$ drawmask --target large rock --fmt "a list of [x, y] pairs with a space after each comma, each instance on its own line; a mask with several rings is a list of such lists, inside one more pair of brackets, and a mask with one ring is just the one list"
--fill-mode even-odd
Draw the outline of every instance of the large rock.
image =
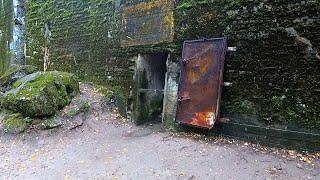
[[0, 134], [5, 133], [14, 133], [14, 134], [23, 132], [28, 126], [28, 123], [26, 119], [19, 113], [14, 113], [10, 111], [5, 110], [1, 110], [0, 113]]
[[27, 122], [20, 113], [16, 113], [8, 116], [7, 119], [5, 119], [3, 123], [5, 133], [12, 133], [14, 134], [23, 132], [28, 126]]
[[79, 93], [79, 83], [75, 75], [69, 73], [54, 71], [50, 72], [39, 72], [28, 75], [18, 80], [12, 85], [13, 89], [10, 90], [3, 95], [1, 99], [1, 104], [3, 108], [16, 112], [20, 112], [26, 117], [45, 117], [54, 115], [56, 111], [62, 108], [70, 103], [71, 99]]
[[41, 122], [40, 127], [43, 129], [51, 129], [59, 127], [63, 125], [62, 117], [56, 115], [51, 117], [47, 119], [46, 119]]
[[0, 92], [5, 92], [11, 89], [13, 84], [14, 83], [19, 79], [20, 79], [26, 76], [35, 72], [36, 71], [36, 67], [28, 65], [11, 65], [8, 69], [0, 78]]

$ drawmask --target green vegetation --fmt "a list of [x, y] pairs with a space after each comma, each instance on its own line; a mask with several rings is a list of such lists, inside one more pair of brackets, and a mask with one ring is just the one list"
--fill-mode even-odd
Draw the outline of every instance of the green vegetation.
[[72, 107], [65, 112], [68, 117], [73, 117], [81, 113], [85, 113], [90, 109], [90, 105], [88, 101], [82, 100], [78, 98], [77, 98], [73, 100], [74, 107]]
[[3, 120], [4, 130], [6, 133], [20, 133], [24, 131], [27, 127], [28, 123], [23, 117], [20, 113], [14, 113], [9, 115]]
[[1, 1], [0, 4], [0, 75], [3, 74], [9, 65], [11, 57], [11, 54], [9, 50], [9, 44], [11, 41], [12, 37], [13, 23], [12, 18], [13, 20], [13, 1]]
[[1, 92], [5, 92], [6, 90], [11, 89], [11, 87], [18, 79], [23, 77], [36, 71], [36, 69], [34, 66], [22, 65], [11, 65], [4, 73], [0, 78], [0, 90]]
[[62, 121], [60, 116], [52, 116], [52, 117], [44, 119], [41, 123], [41, 127], [44, 129], [52, 129], [58, 127], [62, 125]]
[[17, 87], [5, 93], [1, 100], [2, 106], [10, 110], [17, 112], [21, 112], [24, 116], [29, 117], [34, 117], [51, 116], [55, 114], [58, 109], [60, 109], [70, 103], [71, 99], [76, 96], [79, 92], [79, 87], [78, 82], [75, 76], [68, 73], [58, 72], [52, 71], [54, 72], [40, 72], [28, 75], [23, 78], [18, 80], [13, 86]]
[[107, 102], [111, 102], [115, 103], [116, 107], [118, 108], [118, 112], [124, 117], [128, 116], [127, 115], [128, 98], [125, 94], [127, 93], [125, 92], [124, 92], [122, 87], [117, 86], [111, 87], [103, 86], [99, 85], [101, 86], [97, 86], [97, 91], [103, 95], [106, 99]]

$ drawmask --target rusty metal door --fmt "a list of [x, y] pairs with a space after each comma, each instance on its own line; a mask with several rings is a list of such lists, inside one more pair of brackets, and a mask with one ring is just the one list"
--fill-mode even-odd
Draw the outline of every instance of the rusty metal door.
[[224, 62], [226, 49], [226, 38], [216, 38], [212, 39], [189, 41], [184, 41], [183, 52], [183, 57], [181, 73], [179, 86], [178, 99], [177, 116], [176, 118], [179, 123], [188, 125], [211, 129], [219, 117], [221, 92], [221, 87], [222, 83]]

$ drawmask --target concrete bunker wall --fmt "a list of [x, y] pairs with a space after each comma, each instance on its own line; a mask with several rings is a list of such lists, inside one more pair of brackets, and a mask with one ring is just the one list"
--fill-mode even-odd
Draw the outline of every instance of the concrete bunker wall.
[[[166, 124], [174, 124], [174, 111], [178, 78], [178, 66], [182, 51], [182, 42], [186, 40], [224, 36], [228, 37], [228, 46], [237, 46], [238, 52], [227, 56], [224, 81], [231, 82], [232, 86], [223, 89], [223, 115], [230, 117], [233, 122], [265, 127], [272, 127], [319, 132], [320, 122], [320, 83], [319, 67], [320, 37], [320, 2], [316, 1], [209, 1], [184, 0], [176, 1], [173, 11], [174, 20], [169, 16], [164, 16], [167, 23], [174, 23], [174, 36], [173, 41], [164, 41], [150, 45], [146, 44], [127, 47], [121, 47], [122, 8], [147, 2], [152, 0], [92, 0], [88, 1], [72, 0], [51, 0], [41, 1], [31, 0], [26, 3], [28, 8], [26, 25], [27, 35], [27, 54], [29, 63], [43, 67], [44, 46], [50, 48], [50, 69], [69, 71], [77, 74], [84, 80], [92, 81], [113, 87], [119, 87], [128, 98], [130, 94], [129, 89], [134, 89], [134, 63], [131, 59], [139, 54], [169, 52], [171, 60], [167, 63], [166, 90], [164, 106], [164, 117]], [[49, 23], [51, 35], [50, 43], [46, 44], [44, 36], [44, 26]]]
[[13, 26], [13, 1], [0, 1], [0, 75], [6, 70], [10, 63], [11, 58], [10, 45], [12, 41], [13, 37], [12, 38]]

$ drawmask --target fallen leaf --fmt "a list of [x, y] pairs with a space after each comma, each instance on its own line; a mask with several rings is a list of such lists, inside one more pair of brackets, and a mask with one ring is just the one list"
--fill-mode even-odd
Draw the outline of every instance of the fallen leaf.
[[38, 159], [37, 155], [33, 154], [31, 157], [32, 162], [33, 161], [36, 161]]

